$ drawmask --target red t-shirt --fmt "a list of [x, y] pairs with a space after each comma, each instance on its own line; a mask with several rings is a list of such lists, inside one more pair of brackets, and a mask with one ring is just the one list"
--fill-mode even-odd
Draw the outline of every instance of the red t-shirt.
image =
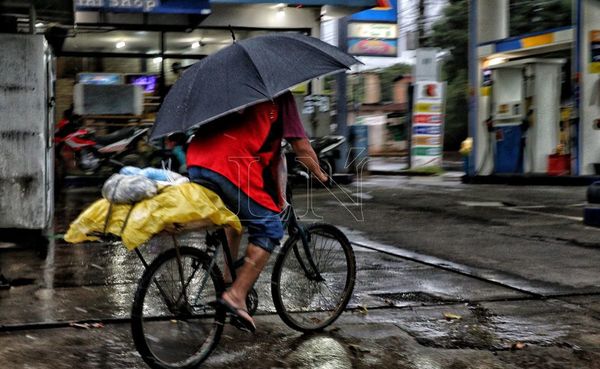
[[265, 102], [246, 108], [240, 113], [233, 113], [210, 124], [205, 128], [199, 129], [188, 147], [187, 158], [187, 167], [196, 166], [207, 168], [224, 176], [260, 205], [277, 212], [281, 211], [278, 201], [276, 184], [274, 174], [280, 159], [281, 142], [282, 138], [301, 138], [306, 137], [292, 94], [288, 92], [273, 100]]

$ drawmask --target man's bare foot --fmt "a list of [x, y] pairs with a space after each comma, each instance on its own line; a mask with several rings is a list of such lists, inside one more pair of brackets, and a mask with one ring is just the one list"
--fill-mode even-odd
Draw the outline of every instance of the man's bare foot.
[[252, 332], [255, 331], [256, 327], [254, 320], [248, 312], [246, 307], [245, 298], [241, 299], [237, 296], [236, 297], [235, 291], [229, 290], [222, 294], [221, 300], [225, 303], [225, 307], [229, 310], [230, 313], [236, 316], [240, 320], [244, 320], [243, 324], [247, 327], [246, 328]]

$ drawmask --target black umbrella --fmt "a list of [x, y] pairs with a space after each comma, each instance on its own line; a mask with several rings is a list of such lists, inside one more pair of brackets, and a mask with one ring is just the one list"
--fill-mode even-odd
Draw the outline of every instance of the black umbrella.
[[156, 138], [197, 127], [239, 109], [272, 99], [293, 86], [311, 79], [345, 70], [360, 61], [335, 47], [315, 38], [293, 33], [283, 33], [260, 36], [237, 42], [202, 60], [190, 67], [171, 89], [160, 109], [150, 138]]

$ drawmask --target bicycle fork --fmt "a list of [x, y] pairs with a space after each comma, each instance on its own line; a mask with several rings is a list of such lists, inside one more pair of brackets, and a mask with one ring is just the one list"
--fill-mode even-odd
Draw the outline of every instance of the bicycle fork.
[[302, 244], [304, 253], [308, 266], [308, 268], [299, 252], [297, 244], [293, 245], [293, 252], [308, 279], [315, 282], [324, 282], [325, 280], [320, 273], [310, 250], [310, 235], [305, 230], [297, 221], [293, 213], [290, 222], [289, 228], [290, 233], [297, 233], [300, 237]]

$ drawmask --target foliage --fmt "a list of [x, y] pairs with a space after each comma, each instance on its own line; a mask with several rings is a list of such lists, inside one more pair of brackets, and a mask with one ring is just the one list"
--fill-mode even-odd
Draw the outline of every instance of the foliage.
[[[411, 74], [412, 70], [412, 66], [408, 64], [400, 63], [387, 67], [373, 71], [379, 74], [381, 90], [381, 102], [389, 102], [393, 100], [394, 80], [399, 76]], [[361, 73], [357, 74], [349, 75], [348, 82], [348, 101], [352, 103], [360, 103], [364, 101], [365, 87], [364, 82], [364, 78]]]
[[510, 12], [511, 16], [510, 25], [510, 35], [515, 36], [527, 33], [542, 31], [554, 28], [571, 25], [571, 14], [572, 0], [547, 0], [543, 1], [535, 0], [510, 0]]
[[449, 55], [444, 62], [443, 73], [448, 83], [446, 109], [446, 122], [444, 144], [446, 150], [457, 150], [461, 142], [468, 135], [468, 95], [468, 81], [467, 77], [468, 57], [468, 0], [450, 0], [443, 12], [443, 17], [433, 25], [429, 40], [429, 45], [449, 51]]
[[393, 97], [394, 79], [402, 75], [406, 75], [412, 73], [412, 66], [407, 64], [399, 63], [386, 68], [380, 70], [378, 74], [379, 74], [381, 85], [381, 101], [386, 102], [392, 101]]
[[468, 79], [466, 70], [461, 70], [455, 78], [451, 80], [447, 87], [446, 117], [445, 130], [444, 145], [447, 150], [456, 150], [460, 147], [460, 143], [468, 136]]

